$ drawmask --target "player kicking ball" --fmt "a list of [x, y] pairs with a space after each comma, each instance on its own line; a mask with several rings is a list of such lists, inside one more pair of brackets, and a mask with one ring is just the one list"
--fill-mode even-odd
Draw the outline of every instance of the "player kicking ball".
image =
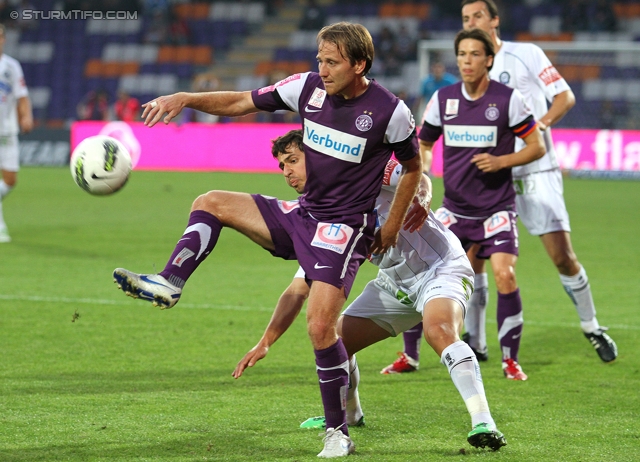
[[[338, 332], [348, 353], [349, 386], [347, 392], [346, 412], [348, 425], [359, 426], [364, 424], [364, 417], [358, 394], [359, 372], [355, 353], [375, 343], [398, 334], [422, 321], [424, 326], [424, 336], [448, 370], [454, 384], [465, 402], [471, 418], [472, 429], [467, 438], [471, 446], [496, 450], [507, 444], [503, 434], [497, 429], [489, 409], [477, 360], [472, 350], [460, 337], [466, 305], [473, 290], [473, 272], [459, 240], [428, 212], [431, 190], [428, 178], [424, 176], [423, 187], [416, 198], [405, 225], [400, 234], [397, 245], [381, 255], [372, 257], [372, 261], [379, 266], [378, 275], [348, 307], [338, 320]], [[258, 344], [245, 355], [233, 371], [233, 377], [240, 378], [247, 367], [252, 367], [267, 355], [269, 349], [290, 326], [298, 315], [310, 291], [304, 272], [299, 269], [291, 284], [280, 297], [271, 320]], [[303, 193], [306, 180], [305, 156], [302, 150], [302, 135], [300, 131], [292, 131], [274, 141], [272, 152], [279, 162], [287, 183], [299, 193]], [[387, 165], [381, 191], [376, 200], [376, 209], [380, 226], [387, 220], [394, 194], [393, 189], [401, 173], [401, 165], [391, 160]], [[321, 417], [309, 419], [306, 428], [322, 428], [325, 420]], [[420, 219], [416, 209], [427, 215], [424, 225], [420, 226], [424, 218]], [[291, 201], [288, 206], [295, 207], [295, 201]]]

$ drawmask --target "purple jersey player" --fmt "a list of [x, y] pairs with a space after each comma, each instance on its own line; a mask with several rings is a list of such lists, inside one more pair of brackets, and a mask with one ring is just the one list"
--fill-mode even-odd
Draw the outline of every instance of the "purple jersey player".
[[[522, 328], [522, 306], [515, 275], [518, 250], [518, 240], [516, 224], [515, 192], [512, 186], [511, 167], [525, 164], [542, 156], [544, 152], [542, 138], [529, 109], [518, 91], [488, 79], [495, 54], [490, 36], [479, 28], [459, 32], [455, 40], [455, 49], [462, 82], [440, 89], [432, 98], [426, 110], [422, 129], [419, 136], [421, 152], [430, 157], [434, 142], [443, 135], [443, 174], [445, 190], [443, 205], [435, 215], [459, 237], [465, 249], [474, 244], [479, 245], [478, 258], [490, 259], [498, 292], [498, 334], [502, 352], [504, 374], [508, 379], [519, 380], [528, 379], [517, 362]], [[513, 153], [515, 136], [524, 140], [526, 147]], [[477, 356], [482, 357], [486, 352], [478, 351]]]
[[[311, 284], [307, 315], [308, 331], [316, 355], [316, 365], [327, 424], [322, 457], [341, 457], [353, 453], [355, 446], [347, 434], [345, 400], [348, 383], [348, 359], [346, 349], [337, 334], [336, 323], [359, 267], [369, 252], [380, 253], [395, 244], [405, 216], [420, 182], [422, 167], [411, 112], [403, 102], [366, 76], [371, 67], [374, 53], [373, 42], [367, 29], [358, 24], [338, 23], [322, 28], [317, 37], [319, 72], [293, 75], [271, 86], [250, 92], [179, 93], [160, 97], [144, 105], [143, 117], [146, 125], [152, 126], [162, 119], [167, 123], [186, 107], [221, 116], [240, 116], [259, 111], [291, 110], [300, 113], [303, 120], [304, 148], [307, 159], [307, 180], [304, 199], [296, 204], [265, 196], [223, 191], [211, 191], [197, 198], [193, 204], [188, 225], [163, 271], [158, 274], [138, 274], [119, 268], [114, 271], [114, 279], [129, 296], [145, 299], [160, 307], [170, 308], [177, 302], [187, 279], [214, 248], [223, 227], [236, 229], [276, 256], [298, 260]], [[373, 211], [386, 164], [393, 152], [404, 168], [387, 222], [374, 235], [375, 217]]]

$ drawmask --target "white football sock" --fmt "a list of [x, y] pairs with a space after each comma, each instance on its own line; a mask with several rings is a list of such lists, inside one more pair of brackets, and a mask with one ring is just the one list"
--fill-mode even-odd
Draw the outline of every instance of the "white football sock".
[[559, 275], [562, 285], [574, 304], [580, 318], [582, 330], [586, 333], [590, 333], [599, 329], [600, 327], [596, 318], [596, 311], [592, 296], [588, 277], [584, 268], [581, 266], [580, 270], [576, 275], [572, 276]]
[[472, 427], [480, 423], [486, 423], [492, 429], [496, 428], [495, 423], [490, 412], [483, 385], [479, 364], [474, 354], [469, 345], [462, 341], [457, 341], [443, 350], [441, 357], [441, 362], [447, 367], [453, 382], [463, 399], [465, 403], [472, 420]]
[[488, 277], [486, 272], [474, 275], [474, 291], [467, 306], [465, 321], [465, 329], [470, 338], [469, 342], [472, 347], [478, 351], [485, 351], [487, 346], [486, 335], [486, 309], [488, 302]]
[[4, 180], [0, 180], [0, 202], [13, 188], [13, 186], [10, 186], [5, 183]]
[[349, 360], [349, 385], [347, 395], [346, 417], [348, 425], [353, 425], [357, 423], [363, 415], [359, 399], [358, 388], [360, 375], [355, 353]]

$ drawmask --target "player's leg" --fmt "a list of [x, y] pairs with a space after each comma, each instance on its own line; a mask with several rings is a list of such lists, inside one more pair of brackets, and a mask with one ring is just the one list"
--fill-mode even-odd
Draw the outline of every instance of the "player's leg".
[[350, 357], [349, 370], [349, 385], [347, 397], [346, 412], [346, 420], [348, 425], [355, 426], [364, 424], [364, 415], [360, 403], [358, 389], [360, 376], [355, 353], [373, 344], [390, 337], [390, 333], [381, 327], [372, 320], [367, 318], [345, 315], [340, 317], [338, 324], [338, 332]]
[[469, 344], [474, 352], [479, 361], [488, 361], [488, 350], [486, 336], [486, 310], [488, 303], [489, 296], [488, 291], [488, 278], [485, 266], [485, 260], [481, 259], [476, 256], [479, 248], [478, 244], [473, 244], [466, 252], [475, 274], [474, 279], [474, 291], [467, 306], [467, 310], [464, 322], [466, 332], [462, 337], [463, 341]]
[[572, 301], [580, 319], [580, 324], [586, 338], [590, 340], [600, 357], [605, 362], [613, 361], [617, 356], [617, 347], [614, 341], [605, 332], [606, 328], [602, 328], [598, 322], [588, 277], [584, 268], [578, 261], [571, 244], [570, 234], [564, 230], [542, 234], [540, 238], [549, 256], [558, 270], [562, 285]]
[[414, 372], [419, 369], [419, 353], [420, 345], [423, 335], [423, 324], [420, 322], [411, 328], [403, 332], [403, 351], [398, 353], [398, 358], [391, 364], [383, 368], [380, 372], [382, 375]]
[[346, 299], [343, 288], [338, 288], [330, 284], [316, 280], [312, 283], [307, 306], [307, 330], [313, 346], [316, 359], [316, 366], [326, 421], [327, 431], [324, 450], [318, 455], [322, 457], [336, 457], [346, 455], [354, 451], [355, 447], [348, 435], [348, 428], [346, 424], [346, 397], [348, 389], [349, 371], [349, 361], [346, 349], [342, 341], [337, 335], [337, 320]]
[[13, 143], [7, 143], [3, 146], [0, 146], [0, 170], [1, 174], [0, 181], [0, 243], [5, 243], [11, 241], [7, 226], [4, 220], [3, 210], [2, 206], [4, 198], [9, 194], [16, 185], [17, 179], [17, 173], [19, 169], [19, 154], [17, 143], [17, 137]]
[[561, 171], [555, 170], [526, 176], [520, 180], [523, 185], [531, 185], [521, 189], [524, 193], [516, 196], [517, 208], [522, 221], [529, 233], [540, 237], [547, 253], [559, 272], [560, 280], [565, 290], [574, 304], [581, 322], [581, 327], [586, 338], [591, 342], [601, 359], [606, 362], [613, 361], [617, 355], [617, 347], [614, 341], [604, 332], [608, 329], [599, 326], [590, 286], [586, 272], [579, 262], [572, 248], [570, 234], [570, 220], [563, 195], [563, 185]]
[[244, 234], [264, 248], [271, 250], [275, 248], [267, 225], [253, 197], [249, 194], [223, 191], [211, 191], [196, 198], [193, 204], [186, 229], [176, 245], [164, 269], [157, 275], [141, 275], [119, 268], [114, 271], [114, 278], [123, 291], [135, 298], [143, 298], [162, 308], [171, 308], [179, 300], [182, 289], [190, 276], [207, 257], [216, 245], [222, 228], [230, 227]]
[[507, 379], [520, 380], [527, 380], [526, 376], [518, 363], [518, 356], [523, 326], [523, 316], [521, 299], [516, 279], [515, 267], [517, 260], [517, 256], [509, 253], [499, 252], [491, 255], [490, 259], [498, 293], [497, 313], [498, 323], [498, 337], [502, 352], [503, 370]]
[[457, 301], [449, 298], [433, 298], [426, 303], [423, 312], [424, 335], [428, 343], [440, 357], [442, 364], [447, 367], [453, 382], [464, 401], [471, 418], [472, 430], [468, 436], [469, 443], [476, 447], [483, 447], [488, 446], [495, 450], [507, 444], [504, 436], [499, 432], [491, 415], [484, 388], [477, 358], [468, 344], [460, 340], [459, 334], [463, 324], [463, 309]]

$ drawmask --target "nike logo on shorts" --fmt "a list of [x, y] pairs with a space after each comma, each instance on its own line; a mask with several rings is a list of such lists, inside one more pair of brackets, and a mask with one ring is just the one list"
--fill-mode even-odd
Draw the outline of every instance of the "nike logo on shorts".
[[494, 245], [498, 246], [499, 245], [506, 243], [510, 241], [510, 239], [506, 239], [508, 240], [494, 240]]
[[307, 106], [306, 108], [305, 106], [305, 112], [309, 112], [312, 113], [316, 112], [320, 112], [323, 110], [321, 109], [311, 109]]
[[323, 266], [318, 264], [320, 263], [316, 263], [314, 266], [314, 269], [320, 269], [333, 268], [330, 266]]
[[446, 115], [444, 116], [444, 120], [447, 121], [457, 117], [459, 116], [456, 114], [454, 115]]

